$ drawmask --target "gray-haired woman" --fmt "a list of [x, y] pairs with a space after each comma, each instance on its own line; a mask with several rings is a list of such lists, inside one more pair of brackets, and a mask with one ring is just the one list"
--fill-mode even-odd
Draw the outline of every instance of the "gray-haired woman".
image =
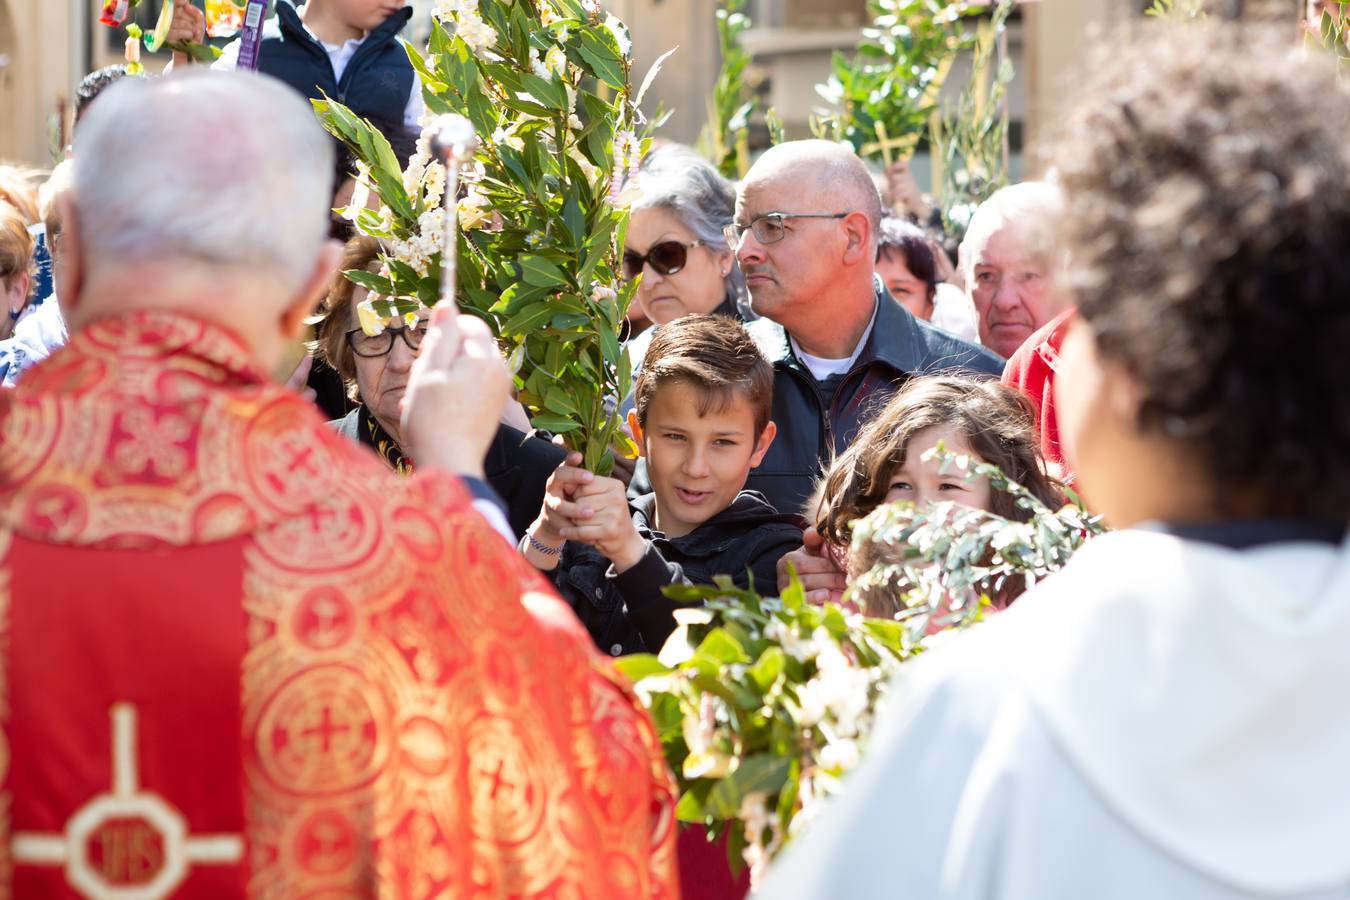
[[[654, 325], [627, 342], [635, 380], [655, 330], [664, 324], [687, 315], [723, 314], [743, 321], [750, 318], [741, 302], [745, 294], [743, 277], [721, 231], [734, 218], [735, 188], [712, 165], [688, 147], [671, 143], [652, 152], [644, 163], [639, 182], [641, 194], [633, 206], [624, 249], [624, 275], [630, 279], [642, 274], [635, 301]], [[615, 474], [627, 482], [633, 475], [633, 461], [619, 460]], [[634, 407], [631, 390], [621, 406], [625, 412]], [[645, 474], [637, 475], [639, 485], [645, 485]]]
[[644, 165], [639, 182], [641, 196], [634, 204], [624, 249], [624, 272], [627, 279], [642, 275], [636, 298], [648, 318], [657, 326], [687, 315], [720, 313], [744, 319], [739, 304], [745, 284], [721, 231], [734, 217], [735, 188], [701, 157], [681, 145], [667, 145], [654, 152]]

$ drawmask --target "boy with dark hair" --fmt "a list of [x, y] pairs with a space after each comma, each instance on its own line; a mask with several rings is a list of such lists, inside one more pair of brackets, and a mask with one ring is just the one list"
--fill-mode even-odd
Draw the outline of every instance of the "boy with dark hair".
[[742, 490], [750, 470], [760, 464], [777, 431], [770, 418], [774, 372], [746, 331], [735, 320], [718, 316], [692, 316], [663, 325], [651, 344], [635, 387], [636, 406], [628, 421], [647, 465], [653, 491], [628, 504], [623, 483], [579, 469], [580, 454], [571, 454], [550, 480], [542, 511], [520, 546], [523, 553], [538, 569], [548, 572], [601, 649], [615, 656], [642, 651], [657, 652], [674, 629], [674, 604], [661, 590], [672, 584], [712, 583], [714, 575], [728, 575], [739, 585], [774, 586], [777, 559], [801, 545], [801, 522], [796, 516], [780, 515], [760, 494]]

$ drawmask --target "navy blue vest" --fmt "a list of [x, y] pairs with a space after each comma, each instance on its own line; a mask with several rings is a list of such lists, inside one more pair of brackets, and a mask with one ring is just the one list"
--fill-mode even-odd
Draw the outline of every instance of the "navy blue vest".
[[369, 34], [347, 66], [340, 81], [335, 76], [332, 65], [324, 48], [304, 27], [294, 6], [285, 0], [277, 0], [275, 17], [265, 25], [259, 55], [259, 71], [280, 79], [311, 100], [325, 95], [343, 104], [384, 131], [403, 128], [403, 118], [414, 83], [414, 71], [398, 36], [413, 15], [412, 6], [393, 14]]

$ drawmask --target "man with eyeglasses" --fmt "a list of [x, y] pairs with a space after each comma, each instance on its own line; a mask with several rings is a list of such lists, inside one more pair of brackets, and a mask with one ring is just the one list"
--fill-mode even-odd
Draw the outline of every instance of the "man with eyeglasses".
[[745, 277], [754, 312], [763, 318], [747, 326], [775, 368], [773, 418], [781, 434], [759, 468], [751, 473], [747, 488], [763, 492], [780, 511], [799, 511], [807, 500], [824, 461], [850, 444], [869, 414], [911, 376], [955, 369], [1000, 374], [1002, 361], [989, 352], [920, 321], [892, 299], [873, 273], [882, 208], [879, 194], [864, 164], [847, 148], [824, 140], [789, 142], [772, 148], [753, 166], [740, 188], [734, 221], [725, 234]]

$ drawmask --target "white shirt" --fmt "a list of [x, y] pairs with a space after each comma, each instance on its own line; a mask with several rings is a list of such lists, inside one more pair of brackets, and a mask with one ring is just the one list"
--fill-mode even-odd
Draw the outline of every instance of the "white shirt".
[[[321, 41], [306, 27], [306, 32], [324, 47], [332, 67], [335, 79], [340, 82], [347, 67], [364, 42], [365, 38], [349, 40], [341, 44], [331, 44]], [[403, 116], [403, 125], [410, 130], [420, 133], [424, 107], [420, 77], [414, 69], [414, 80]], [[236, 39], [223, 48], [221, 57], [212, 64], [212, 69], [233, 70], [237, 67], [241, 43], [241, 39]]]
[[876, 308], [867, 326], [849, 357], [836, 359], [813, 356], [804, 352], [796, 340], [789, 335], [792, 349], [797, 358], [806, 366], [816, 381], [823, 381], [831, 376], [847, 372], [861, 354], [873, 329], [876, 318]]

